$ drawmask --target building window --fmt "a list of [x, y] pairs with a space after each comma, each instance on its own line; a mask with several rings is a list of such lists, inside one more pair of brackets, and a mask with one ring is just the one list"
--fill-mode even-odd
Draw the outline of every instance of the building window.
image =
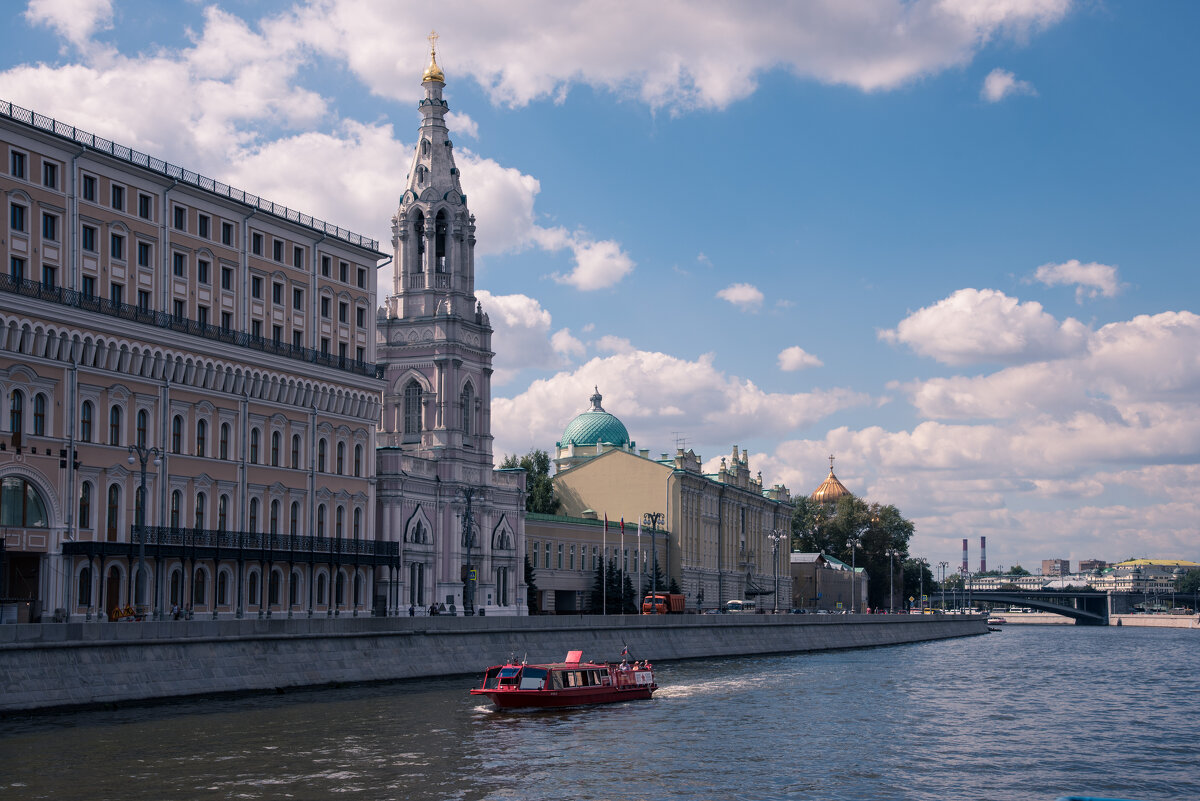
[[90, 226], [83, 226], [82, 231], [81, 240], [82, 248], [87, 251], [92, 252], [96, 252], [96, 239], [97, 229]]
[[10, 432], [17, 436], [19, 446], [19, 435], [24, 431], [23, 418], [24, 394], [19, 390], [13, 390], [11, 395], [10, 416]]
[[26, 174], [26, 154], [11, 150], [10, 170], [13, 177], [21, 179], [24, 179]]
[[261, 233], [252, 233], [252, 243], [251, 247], [253, 255], [262, 255], [262, 246], [263, 242]]
[[18, 232], [26, 232], [26, 207], [14, 203], [10, 207], [10, 230]]
[[95, 177], [88, 175], [84, 175], [82, 179], [82, 195], [83, 199], [94, 203], [96, 199], [96, 181]]
[[282, 262], [283, 258], [283, 242], [273, 238], [273, 250], [272, 255], [275, 262]]
[[110, 238], [110, 257], [115, 260], [124, 260], [124, 236], [113, 233]]
[[329, 297], [322, 297], [320, 305], [322, 318], [327, 319], [330, 317], [331, 302]]
[[148, 220], [152, 218], [152, 198], [148, 195], [139, 193], [138, 200], [138, 216]]
[[226, 495], [220, 495], [218, 503], [218, 531], [223, 532], [227, 530], [229, 497]]
[[196, 444], [195, 455], [201, 457], [206, 456], [207, 440], [207, 421], [202, 419], [197, 421], [196, 432]]
[[173, 314], [176, 319], [183, 320], [188, 316], [186, 314], [185, 301], [181, 299], [173, 299]]
[[420, 410], [421, 402], [421, 387], [414, 379], [404, 388], [404, 434], [416, 434], [421, 432]]
[[303, 290], [298, 288], [293, 288], [293, 310], [303, 310]]
[[299, 502], [293, 501], [290, 506], [289, 517], [289, 535], [294, 536], [298, 536]]
[[41, 393], [34, 395], [33, 422], [33, 434], [37, 436], [45, 436], [46, 396]]
[[298, 330], [294, 330], [292, 333], [292, 347], [297, 350], [301, 350], [303, 346], [302, 343], [302, 332]]
[[251, 498], [249, 504], [249, 519], [248, 523], [250, 533], [258, 533], [258, 500], [255, 498]]
[[256, 427], [250, 430], [249, 457], [250, 464], [258, 464], [258, 457], [260, 433]]
[[223, 460], [229, 460], [230, 433], [230, 427], [228, 423], [222, 423], [220, 428], [219, 445], [219, 458]]
[[348, 283], [348, 275], [349, 265], [345, 262], [339, 262], [339, 280], [343, 283]]
[[331, 268], [331, 258], [328, 256], [322, 256], [321, 261], [321, 271], [323, 277], [329, 277]]
[[317, 510], [317, 537], [325, 537], [326, 506], [324, 504], [319, 504]]
[[335, 512], [335, 537], [342, 539], [344, 535], [344, 506], [338, 505]]
[[201, 492], [196, 494], [194, 512], [194, 528], [198, 530], [203, 530], [205, 526], [205, 514], [207, 502], [207, 498], [205, 493]]
[[277, 346], [281, 345], [282, 337], [282, 326], [278, 325], [273, 325], [272, 330], [272, 341]]
[[139, 310], [144, 312], [150, 310], [151, 306], [151, 293], [147, 290], [138, 290], [137, 303]]
[[119, 518], [120, 502], [120, 487], [117, 483], [109, 486], [106, 519], [106, 537], [107, 541], [113, 542], [117, 541]]
[[94, 412], [94, 404], [90, 401], [84, 401], [81, 408], [80, 440], [89, 444], [92, 440], [92, 435]]
[[344, 468], [345, 446], [344, 442], [338, 442], [336, 449], [336, 473], [339, 475], [344, 475]]
[[10, 276], [14, 282], [20, 282], [24, 280], [25, 274], [25, 259], [13, 256], [10, 259]]
[[186, 255], [177, 252], [173, 254], [173, 274], [177, 277], [186, 277]]
[[221, 243], [230, 247], [233, 243], [233, 225], [228, 222], [221, 222]]
[[272, 287], [272, 302], [278, 305], [282, 305], [283, 286], [281, 283], [273, 282]]
[[294, 434], [292, 437], [291, 442], [290, 465], [292, 469], [299, 469], [300, 465], [300, 444], [301, 442], [299, 434]]
[[361, 444], [356, 444], [354, 452], [354, 477], [361, 477], [363, 448]]
[[232, 290], [233, 278], [233, 269], [229, 267], [222, 267], [221, 274], [221, 288], [224, 290]]
[[327, 337], [322, 337], [320, 341], [320, 345], [321, 353], [325, 355], [329, 354], [330, 339]]
[[144, 409], [138, 411], [136, 418], [135, 433], [136, 444], [140, 447], [146, 447], [147, 443], [148, 419], [148, 411]]
[[303, 269], [303, 260], [304, 252], [302, 247], [294, 246], [293, 251], [293, 266], [298, 269]]
[[43, 162], [43, 183], [46, 188], [57, 189], [58, 175], [58, 168], [56, 164], [47, 162]]
[[262, 339], [262, 321], [258, 320], [253, 320], [251, 323], [251, 336], [257, 339]]
[[111, 187], [111, 204], [112, 208], [119, 211], [123, 211], [125, 206], [125, 196], [124, 187], [120, 185], [114, 184]]
[[339, 302], [339, 322], [343, 324], [348, 323], [348, 304], [345, 302]]
[[226, 331], [232, 331], [232, 312], [221, 312], [221, 327]]
[[52, 289], [56, 286], [56, 280], [57, 268], [53, 266], [44, 264], [42, 271], [42, 283], [44, 287]]
[[272, 433], [271, 444], [271, 466], [278, 467], [280, 455], [281, 434], [277, 431]]
[[274, 535], [278, 534], [279, 510], [279, 500], [272, 500], [269, 509], [269, 530], [270, 534]]
[[473, 407], [473, 389], [470, 383], [465, 385], [460, 398], [461, 406], [461, 426], [464, 436], [468, 436], [472, 434]]
[[360, 508], [355, 508], [353, 512], [353, 521], [352, 536], [355, 540], [360, 539], [361, 533], [361, 519], [362, 517]]
[[171, 433], [171, 452], [175, 454], [182, 454], [182, 439], [183, 419], [179, 414], [172, 418]]
[[325, 472], [327, 452], [327, 441], [323, 438], [318, 441], [318, 453], [317, 472]]
[[43, 227], [42, 236], [44, 240], [54, 242], [58, 241], [58, 216], [51, 214], [43, 214]]
[[176, 490], [171, 493], [169, 516], [170, 514], [170, 527], [177, 529], [181, 526], [181, 517], [182, 495], [181, 491]]
[[110, 286], [110, 302], [115, 306], [119, 306], [123, 305], [124, 299], [123, 293], [124, 285], [117, 283], [112, 283]]
[[173, 222], [175, 230], [186, 231], [186, 221], [187, 213], [185, 208], [180, 206], [175, 206], [173, 209], [174, 222]]
[[110, 410], [109, 433], [109, 445], [116, 446], [121, 445], [121, 433], [122, 411], [119, 406], [113, 405]]
[[92, 486], [89, 482], [83, 482], [81, 489], [78, 514], [78, 523], [80, 528], [86, 529], [90, 528], [90, 513]]
[[210, 238], [210, 234], [211, 218], [207, 215], [202, 214], [198, 216], [198, 233], [199, 237], [206, 239]]
[[360, 306], [356, 308], [356, 322], [358, 327], [361, 328], [365, 327], [366, 308]]
[[357, 273], [358, 277], [357, 284], [358, 287], [364, 289], [366, 288], [366, 272], [365, 268], [359, 268]]
[[208, 285], [210, 282], [210, 262], [205, 260], [198, 260], [197, 265], [197, 282], [203, 285]]
[[82, 276], [81, 290], [82, 294], [87, 297], [95, 297], [95, 278], [92, 276]]
[[258, 276], [252, 276], [251, 281], [251, 294], [254, 299], [262, 299], [262, 279]]
[[137, 264], [143, 267], [147, 267], [151, 266], [152, 255], [151, 252], [151, 244], [144, 242], [137, 242]]

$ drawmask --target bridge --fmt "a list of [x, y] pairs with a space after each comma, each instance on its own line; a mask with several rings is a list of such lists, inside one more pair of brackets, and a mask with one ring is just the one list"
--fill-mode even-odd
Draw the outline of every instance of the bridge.
[[1015, 603], [1039, 611], [1049, 612], [1072, 618], [1077, 625], [1109, 625], [1109, 604], [1108, 593], [1090, 590], [1082, 591], [1058, 591], [982, 590], [941, 591], [936, 594], [944, 604], [948, 600], [965, 599], [971, 602], [981, 601], [1011, 605]]

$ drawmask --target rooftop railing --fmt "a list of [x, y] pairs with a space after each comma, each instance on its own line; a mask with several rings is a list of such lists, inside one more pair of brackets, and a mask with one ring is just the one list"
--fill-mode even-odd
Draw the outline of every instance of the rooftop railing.
[[378, 241], [356, 233], [199, 174], [59, 121], [5, 101], [0, 101], [0, 115], [44, 131], [153, 172], [252, 207], [258, 210], [317, 231], [350, 244], [378, 252]]

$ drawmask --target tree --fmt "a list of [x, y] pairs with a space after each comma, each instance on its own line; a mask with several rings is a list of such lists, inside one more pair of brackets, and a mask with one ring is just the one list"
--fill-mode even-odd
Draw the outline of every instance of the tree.
[[[889, 565], [887, 550], [893, 548], [899, 551], [901, 560], [908, 557], [908, 544], [915, 530], [912, 522], [904, 518], [894, 505], [869, 504], [854, 496], [841, 497], [833, 506], [814, 501], [805, 495], [794, 500], [791, 543], [793, 550], [824, 553], [854, 566], [864, 568], [868, 576], [868, 605], [872, 607], [887, 606]], [[893, 561], [898, 597], [908, 597], [902, 592], [903, 584], [898, 573], [899, 564]], [[852, 536], [858, 536], [862, 543], [853, 557], [848, 542]]]
[[535, 570], [527, 554], [524, 559], [524, 579], [527, 586], [527, 607], [530, 614], [534, 614], [538, 611], [537, 604], [537, 595], [538, 591], [535, 582]]
[[934, 588], [935, 584], [932, 573], [928, 565], [912, 558], [905, 560], [903, 566], [903, 601], [907, 606], [909, 596], [914, 598], [913, 605], [917, 607], [920, 603], [920, 593], [922, 589], [928, 594]]
[[547, 452], [539, 449], [534, 449], [524, 456], [506, 455], [501, 464], [501, 469], [524, 469], [527, 474], [526, 499], [526, 511], [545, 514], [557, 514], [562, 502], [555, 496], [553, 482], [550, 476], [550, 458]]
[[1183, 594], [1190, 594], [1200, 592], [1200, 569], [1190, 569], [1176, 580], [1176, 591]]
[[621, 614], [623, 605], [621, 577], [614, 560], [609, 559], [606, 570], [603, 562], [597, 567], [593, 586], [591, 607], [594, 614]]
[[1012, 567], [1009, 571], [1009, 575], [1020, 576], [1028, 576], [1032, 575], [1029, 571], [1018, 564]]

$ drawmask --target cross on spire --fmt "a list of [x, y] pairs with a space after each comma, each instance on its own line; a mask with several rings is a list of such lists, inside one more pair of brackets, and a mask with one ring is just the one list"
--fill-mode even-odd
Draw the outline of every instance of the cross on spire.
[[431, 32], [427, 38], [430, 43], [431, 51], [431, 57], [435, 56], [436, 52], [436, 41], [440, 38], [436, 31], [437, 30], [431, 30]]
[[830, 464], [830, 469], [831, 475], [833, 472], [833, 465], [835, 457], [831, 454], [828, 458], [829, 458]]

